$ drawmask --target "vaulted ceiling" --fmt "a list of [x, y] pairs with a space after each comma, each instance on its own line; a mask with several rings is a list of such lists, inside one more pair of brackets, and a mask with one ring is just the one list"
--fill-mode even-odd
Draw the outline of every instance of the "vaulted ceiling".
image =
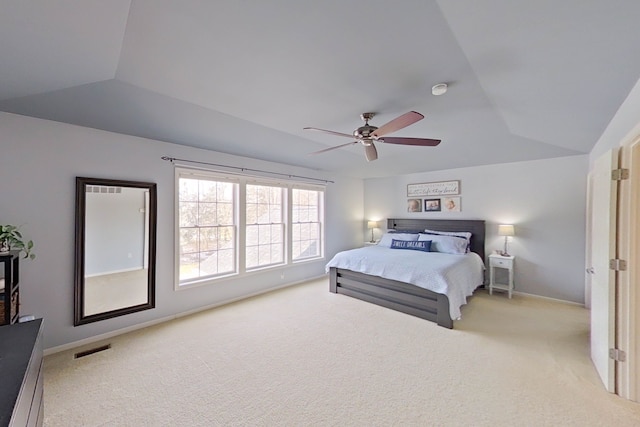
[[[5, 1], [0, 3], [0, 110], [255, 158], [341, 173], [364, 178], [589, 153], [640, 75], [640, 25], [640, 2], [633, 0], [455, 0], [234, 0], [59, 0]], [[361, 124], [360, 113], [377, 112], [371, 123], [378, 126], [412, 109], [425, 115], [425, 119], [392, 135], [442, 139], [439, 147], [418, 147], [378, 144], [379, 160], [368, 163], [359, 144], [313, 156], [308, 153], [350, 141], [341, 137], [302, 130], [306, 125], [349, 134]], [[431, 86], [443, 82], [450, 86], [446, 95], [432, 96]]]

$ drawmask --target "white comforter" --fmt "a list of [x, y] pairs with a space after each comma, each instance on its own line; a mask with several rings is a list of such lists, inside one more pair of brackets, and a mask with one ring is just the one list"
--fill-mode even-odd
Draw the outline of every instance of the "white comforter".
[[479, 255], [475, 253], [456, 255], [434, 252], [425, 252], [414, 250], [402, 250], [379, 246], [370, 246], [341, 252], [335, 255], [326, 266], [326, 272], [332, 267], [344, 269], [408, 283], [439, 293], [447, 295], [449, 299], [449, 311], [452, 319], [459, 319], [461, 315], [460, 308], [466, 301], [466, 297], [472, 294], [475, 289], [483, 283], [484, 273], [484, 264]]

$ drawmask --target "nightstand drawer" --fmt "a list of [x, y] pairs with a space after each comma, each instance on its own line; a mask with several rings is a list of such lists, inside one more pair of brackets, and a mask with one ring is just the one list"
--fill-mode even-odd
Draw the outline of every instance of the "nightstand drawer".
[[509, 259], [493, 257], [490, 257], [490, 266], [504, 268], [511, 269], [513, 264], [513, 259]]

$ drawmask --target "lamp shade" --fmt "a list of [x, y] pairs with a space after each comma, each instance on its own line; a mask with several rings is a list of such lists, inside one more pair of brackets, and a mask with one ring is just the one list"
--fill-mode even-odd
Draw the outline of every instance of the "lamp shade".
[[378, 226], [377, 221], [368, 221], [367, 226], [369, 229], [378, 228]]
[[514, 236], [514, 226], [512, 225], [499, 225], [498, 234], [498, 235], [503, 236]]

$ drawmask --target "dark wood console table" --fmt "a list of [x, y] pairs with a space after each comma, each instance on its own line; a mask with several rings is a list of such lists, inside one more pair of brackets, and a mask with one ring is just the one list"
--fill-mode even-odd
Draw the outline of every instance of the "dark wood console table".
[[43, 420], [43, 377], [42, 366], [43, 358], [42, 335], [42, 319], [37, 319], [32, 321], [10, 325], [0, 326], [0, 427], [13, 426], [19, 427], [42, 426]]

